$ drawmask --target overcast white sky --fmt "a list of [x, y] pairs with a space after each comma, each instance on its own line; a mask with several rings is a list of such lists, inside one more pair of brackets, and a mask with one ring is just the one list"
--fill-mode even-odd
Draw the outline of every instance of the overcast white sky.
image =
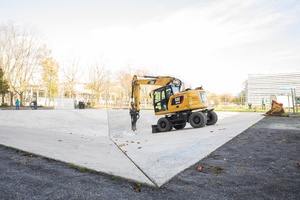
[[128, 65], [149, 69], [157, 74], [150, 75], [169, 75], [177, 77], [194, 87], [203, 85], [205, 89], [220, 94], [227, 92], [233, 94], [240, 92], [248, 74], [259, 73], [270, 73], [300, 71], [300, 1], [296, 0], [167, 0], [80, 0], [0, 0], [0, 23], [10, 22], [26, 24], [36, 27], [52, 49], [55, 59], [62, 63], [71, 53], [80, 56], [82, 63], [102, 57], [106, 62], [107, 67], [113, 70], [118, 70]]

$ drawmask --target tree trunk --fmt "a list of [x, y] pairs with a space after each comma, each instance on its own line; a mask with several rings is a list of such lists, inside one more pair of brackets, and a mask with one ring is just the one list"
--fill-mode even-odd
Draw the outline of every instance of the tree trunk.
[[23, 106], [23, 92], [20, 92], [20, 106]]
[[13, 92], [10, 92], [10, 106], [14, 106], [14, 104], [13, 99], [14, 101], [13, 94], [14, 96]]
[[2, 104], [1, 105], [5, 104], [4, 103], [4, 99], [5, 95], [6, 94], [2, 93]]

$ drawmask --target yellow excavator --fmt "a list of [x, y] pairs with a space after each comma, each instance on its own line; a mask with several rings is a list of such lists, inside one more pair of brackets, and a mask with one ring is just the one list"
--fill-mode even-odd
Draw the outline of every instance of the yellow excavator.
[[178, 78], [167, 76], [140, 76], [134, 75], [132, 81], [131, 106], [130, 110], [131, 122], [131, 128], [133, 131], [137, 131], [136, 123], [139, 118], [140, 106], [140, 89], [141, 85], [152, 85], [163, 86], [154, 89], [152, 94], [154, 110], [155, 115], [166, 115], [157, 121], [157, 125], [152, 126], [152, 133], [161, 132], [165, 132], [169, 131], [173, 128], [177, 130], [185, 128], [187, 121], [194, 128], [200, 128], [206, 125], [213, 125], [217, 122], [218, 118], [217, 114], [214, 111], [214, 109], [208, 109], [206, 96], [206, 92], [201, 86], [194, 89], [186, 89], [182, 91], [182, 82]]

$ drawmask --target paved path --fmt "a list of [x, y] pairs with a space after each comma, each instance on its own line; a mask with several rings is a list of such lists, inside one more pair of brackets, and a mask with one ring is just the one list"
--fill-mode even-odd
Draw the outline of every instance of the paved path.
[[154, 186], [161, 186], [181, 171], [192, 165], [261, 119], [263, 116], [258, 113], [240, 113], [218, 112], [219, 120], [216, 125], [198, 129], [194, 129], [189, 126], [182, 130], [152, 134], [151, 131], [151, 124], [155, 124], [159, 116], [154, 116], [153, 111], [141, 111], [141, 117], [138, 121], [137, 125], [138, 129], [137, 133], [130, 132], [130, 119], [128, 110], [100, 109], [84, 110], [4, 110], [0, 111], [0, 144], [16, 148], [43, 156], [110, 174]]

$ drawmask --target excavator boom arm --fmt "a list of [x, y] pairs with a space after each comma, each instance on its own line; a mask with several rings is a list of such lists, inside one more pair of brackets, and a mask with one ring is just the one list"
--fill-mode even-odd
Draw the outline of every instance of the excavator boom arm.
[[173, 77], [167, 76], [145, 76], [139, 77], [135, 75], [134, 75], [132, 80], [132, 84], [131, 103], [130, 113], [131, 119], [131, 128], [133, 131], [137, 130], [136, 125], [137, 120], [139, 119], [140, 103], [140, 85], [160, 85], [158, 86], [173, 85], [178, 86], [180, 89], [181, 85], [181, 81], [178, 79]]

